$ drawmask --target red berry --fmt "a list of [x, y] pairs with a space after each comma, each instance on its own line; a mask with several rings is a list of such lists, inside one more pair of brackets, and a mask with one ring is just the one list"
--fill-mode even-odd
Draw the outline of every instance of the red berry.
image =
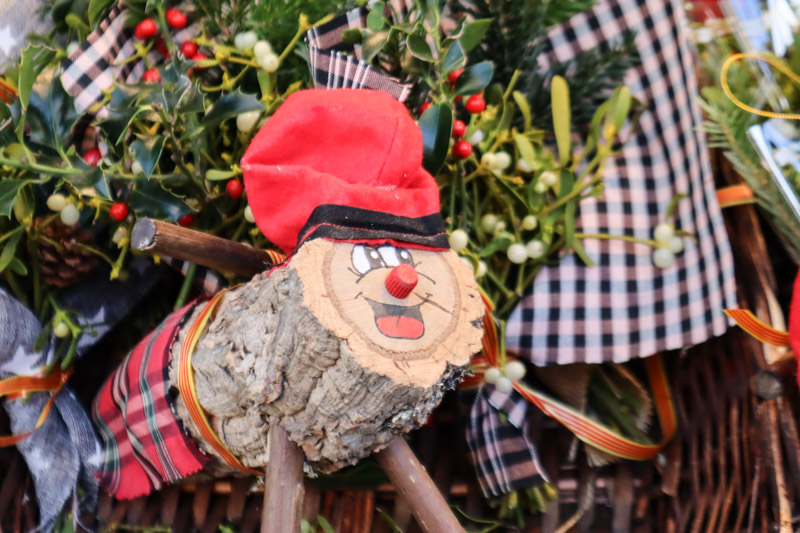
[[473, 114], [481, 113], [486, 107], [486, 102], [480, 94], [476, 94], [469, 97], [466, 102], [465, 107], [467, 111]]
[[163, 39], [159, 38], [156, 43], [155, 46], [156, 50], [162, 54], [165, 58], [169, 58], [170, 54], [168, 49]]
[[243, 192], [243, 187], [241, 182], [237, 179], [233, 179], [228, 181], [225, 188], [228, 195], [233, 199], [237, 199], [241, 197]]
[[158, 29], [156, 24], [154, 20], [150, 18], [146, 18], [138, 23], [135, 28], [134, 34], [136, 38], [142, 40], [146, 40], [151, 38], [156, 35]]
[[118, 222], [124, 221], [128, 214], [128, 208], [126, 204], [118, 202], [111, 206], [109, 213], [110, 218], [115, 221]]
[[156, 68], [152, 68], [145, 71], [143, 75], [142, 80], [147, 83], [160, 83], [162, 80]]
[[424, 113], [426, 110], [432, 106], [432, 103], [430, 102], [424, 102], [420, 107], [420, 112], [419, 110], [420, 115]]
[[454, 98], [454, 102], [456, 102], [457, 103], [462, 101], [462, 95], [459, 95]]
[[192, 41], [188, 40], [182, 43], [180, 50], [182, 55], [187, 58], [191, 58], [195, 56], [198, 52], [198, 45]]
[[[198, 62], [207, 59], [207, 56], [202, 53], [195, 53], [191, 58], [192, 61]], [[195, 69], [199, 70], [203, 70], [203, 67], [197, 66], [196, 66], [190, 69], [189, 70], [188, 75], [189, 73], [190, 77]]]
[[462, 138], [466, 131], [466, 124], [462, 121], [457, 119], [453, 121], [452, 130], [452, 138], [457, 139]]
[[187, 19], [186, 15], [177, 9], [171, 8], [166, 11], [165, 15], [165, 19], [168, 25], [172, 28], [177, 29], [181, 29], [185, 27], [187, 23]]
[[465, 159], [471, 155], [472, 151], [472, 147], [469, 142], [461, 140], [455, 143], [452, 149], [453, 156], [457, 159]]
[[89, 165], [93, 167], [97, 166], [102, 158], [102, 154], [98, 148], [92, 148], [84, 153], [83, 156], [84, 161]]
[[183, 227], [187, 227], [191, 225], [193, 222], [194, 216], [191, 212], [177, 219], [178, 224]]
[[455, 84], [456, 81], [460, 76], [463, 73], [464, 69], [457, 69], [457, 70], [450, 72], [447, 76], [448, 80], [451, 84]]

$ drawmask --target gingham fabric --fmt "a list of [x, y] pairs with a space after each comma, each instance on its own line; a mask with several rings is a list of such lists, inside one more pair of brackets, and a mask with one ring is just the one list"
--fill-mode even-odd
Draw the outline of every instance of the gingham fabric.
[[[475, 469], [480, 486], [486, 497], [496, 497], [515, 490], [522, 490], [541, 485], [547, 481], [539, 460], [535, 446], [528, 438], [527, 410], [530, 404], [514, 391], [506, 394], [500, 392], [492, 385], [484, 384], [474, 393], [462, 392], [460, 400], [468, 413], [466, 428], [466, 440], [470, 454], [470, 459]], [[501, 413], [508, 418], [504, 421], [501, 417]]]
[[[402, 102], [407, 98], [412, 85], [402, 83], [361, 60], [361, 47], [357, 45], [349, 45], [342, 42], [342, 34], [345, 30], [366, 28], [367, 7], [354, 9], [322, 25], [310, 29], [307, 34], [310, 62], [315, 88], [330, 89], [341, 88], [374, 89], [388, 92], [396, 99]], [[404, 14], [407, 10], [406, 2], [402, 0], [395, 0], [393, 7], [397, 13]]]
[[[61, 80], [65, 90], [75, 98], [75, 108], [82, 113], [88, 112], [91, 107], [103, 98], [103, 91], [110, 91], [117, 82], [135, 83], [140, 80], [146, 69], [145, 63], [141, 61], [126, 62], [135, 52], [134, 27], [125, 28], [126, 11], [116, 6], [109, 14], [78, 48], [72, 52], [64, 62]], [[192, 24], [170, 35], [177, 47], [186, 40], [191, 39], [199, 33], [199, 28]], [[163, 62], [163, 57], [153, 45], [147, 55], [147, 61], [152, 66]]]
[[182, 324], [194, 308], [195, 302], [168, 316], [159, 327], [138, 344], [102, 387], [93, 404], [93, 420], [103, 440], [102, 462], [97, 475], [102, 487], [118, 499], [129, 499], [144, 495], [199, 471], [210, 460], [187, 434], [172, 411], [168, 373], [171, 356], [170, 351]]
[[550, 50], [539, 59], [544, 70], [550, 62], [568, 60], [580, 52], [611, 41], [627, 30], [634, 30], [641, 65], [628, 72], [625, 83], [646, 108], [620, 155], [606, 165], [603, 198], [582, 200], [577, 225], [583, 233], [606, 233], [652, 239], [652, 229], [663, 220], [671, 199], [682, 192], [689, 196], [679, 203], [674, 220], [676, 227], [697, 235], [698, 243], [684, 238], [685, 251], [677, 256], [674, 265], [663, 270], [652, 265], [652, 247], [615, 240], [585, 240], [585, 250], [598, 266], [585, 267], [574, 254], [540, 272], [507, 323], [507, 347], [538, 365], [621, 361], [694, 345], [724, 332], [729, 324], [722, 310], [736, 306], [732, 255], [717, 200], [704, 136], [698, 132], [701, 120], [688, 26], [680, 0], [599, 0], [591, 11], [576, 16], [549, 34]]

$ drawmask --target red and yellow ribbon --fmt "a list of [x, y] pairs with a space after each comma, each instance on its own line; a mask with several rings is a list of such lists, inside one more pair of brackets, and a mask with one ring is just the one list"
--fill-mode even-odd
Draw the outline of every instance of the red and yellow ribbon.
[[725, 314], [731, 318], [744, 330], [749, 334], [760, 341], [767, 344], [778, 347], [789, 347], [789, 334], [771, 327], [756, 317], [751, 311], [742, 309], [725, 309]]
[[718, 202], [721, 208], [725, 208], [754, 203], [754, 198], [753, 191], [747, 185], [739, 184], [718, 189], [716, 191]]
[[[662, 439], [657, 443], [643, 443], [634, 441], [605, 426], [572, 407], [519, 381], [512, 382], [514, 389], [527, 400], [571, 431], [581, 441], [595, 448], [620, 458], [632, 460], [649, 460], [659, 453], [675, 434], [677, 427], [677, 418], [672, 396], [660, 356], [656, 355], [643, 360], [645, 365], [657, 414], [661, 425]], [[483, 381], [483, 373], [490, 367], [497, 366], [499, 347], [496, 328], [492, 315], [492, 305], [485, 299], [488, 307], [483, 319], [484, 330], [483, 353], [473, 358], [471, 365], [475, 375], [467, 377], [462, 383], [463, 388], [479, 386]]]
[[243, 465], [232, 453], [218, 437], [209, 422], [204, 410], [197, 397], [192, 360], [194, 349], [208, 321], [217, 305], [226, 291], [222, 290], [208, 301], [197, 318], [191, 325], [182, 343], [179, 356], [178, 388], [191, 418], [203, 438], [228, 465], [248, 475], [257, 475], [261, 473]]
[[16, 376], [0, 380], [0, 397], [6, 396], [11, 398], [16, 397], [23, 397], [32, 392], [51, 392], [50, 398], [42, 410], [33, 429], [21, 434], [6, 436], [0, 436], [0, 447], [14, 446], [31, 435], [44, 424], [55, 400], [70, 375], [70, 371], [63, 372], [59, 369], [55, 369], [47, 376]]

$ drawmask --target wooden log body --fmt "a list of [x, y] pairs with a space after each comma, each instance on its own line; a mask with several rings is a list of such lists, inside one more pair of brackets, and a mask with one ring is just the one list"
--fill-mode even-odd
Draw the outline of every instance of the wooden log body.
[[[466, 370], [470, 357], [481, 349], [481, 322], [484, 306], [471, 270], [451, 251], [377, 247], [318, 239], [305, 243], [287, 263], [227, 293], [194, 351], [193, 363], [198, 397], [220, 439], [247, 467], [262, 468], [268, 460], [265, 445], [269, 425], [278, 423], [304, 452], [306, 472], [331, 473], [383, 448], [395, 437], [423, 425], [447, 388], [453, 388]], [[412, 264], [420, 278], [409, 297], [395, 299], [384, 286], [387, 276], [398, 263]], [[180, 396], [175, 408], [189, 431], [209, 455], [215, 453], [200, 437], [187, 412]], [[172, 383], [177, 383], [176, 363], [185, 328], [173, 348]]]

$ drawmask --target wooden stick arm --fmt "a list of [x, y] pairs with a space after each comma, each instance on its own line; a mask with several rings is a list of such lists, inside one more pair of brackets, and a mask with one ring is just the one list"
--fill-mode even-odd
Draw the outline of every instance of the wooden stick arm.
[[424, 468], [406, 442], [402, 437], [396, 437], [386, 448], [378, 452], [375, 456], [381, 466], [397, 489], [401, 497], [405, 499], [419, 525], [425, 533], [463, 533], [464, 529], [458, 521], [444, 498]]
[[172, 224], [148, 218], [141, 218], [135, 223], [131, 236], [131, 244], [135, 249], [155, 254], [161, 254], [178, 259], [192, 262], [203, 266], [244, 276], [251, 277], [267, 269], [273, 262], [271, 256], [266, 252], [250, 246]]

